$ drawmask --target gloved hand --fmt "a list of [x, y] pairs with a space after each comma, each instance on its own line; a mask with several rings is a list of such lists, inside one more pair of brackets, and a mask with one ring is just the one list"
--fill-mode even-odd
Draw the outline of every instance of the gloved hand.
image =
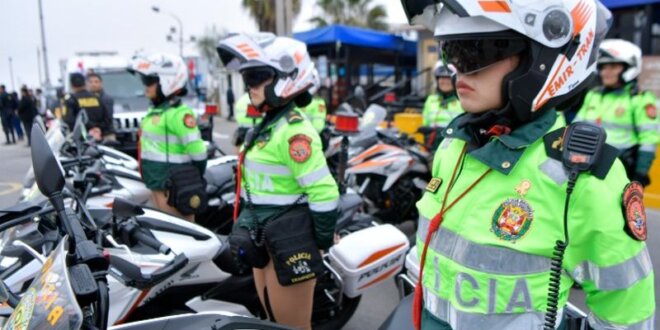
[[645, 187], [649, 185], [650, 185], [650, 179], [647, 173], [643, 173], [635, 172], [633, 175], [632, 180], [640, 183]]

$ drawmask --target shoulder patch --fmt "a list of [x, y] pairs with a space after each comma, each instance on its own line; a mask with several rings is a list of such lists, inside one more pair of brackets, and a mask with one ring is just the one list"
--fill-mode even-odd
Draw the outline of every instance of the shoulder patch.
[[555, 159], [561, 161], [562, 157], [563, 146], [564, 140], [563, 140], [565, 129], [565, 127], [563, 127], [544, 135], [544, 142], [546, 153], [550, 158]]
[[184, 117], [183, 122], [184, 120], [184, 125], [189, 128], [194, 128], [197, 126], [197, 122], [195, 116], [191, 114], [186, 114]]
[[622, 208], [625, 221], [625, 225], [624, 229], [629, 236], [636, 240], [645, 241], [647, 237], [647, 219], [643, 202], [643, 187], [639, 182], [633, 181], [624, 188], [622, 200]]
[[289, 112], [287, 116], [287, 122], [289, 123], [293, 123], [302, 122], [304, 119], [302, 115], [298, 112], [293, 110]]
[[308, 160], [311, 156], [312, 151], [311, 148], [311, 144], [312, 138], [306, 135], [302, 134], [297, 134], [289, 139], [289, 153], [291, 158], [298, 163], [302, 163]]
[[656, 105], [652, 104], [648, 104], [645, 106], [645, 110], [647, 117], [649, 117], [651, 119], [656, 119], [657, 117], [657, 109]]

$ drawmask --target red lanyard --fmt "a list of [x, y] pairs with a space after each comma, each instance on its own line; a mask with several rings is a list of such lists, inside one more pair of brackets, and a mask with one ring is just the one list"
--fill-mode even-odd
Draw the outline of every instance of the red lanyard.
[[236, 222], [238, 215], [240, 203], [240, 198], [242, 179], [242, 168], [244, 161], [246, 150], [239, 153], [237, 172], [236, 170], [236, 182], [235, 197], [233, 215], [233, 221]]
[[453, 171], [449, 185], [444, 195], [441, 209], [439, 213], [431, 220], [425, 240], [423, 251], [420, 260], [420, 268], [418, 280], [415, 289], [415, 294], [413, 304], [413, 324], [415, 329], [419, 330], [421, 327], [422, 297], [423, 299], [422, 288], [423, 273], [426, 256], [432, 235], [438, 230], [443, 220], [444, 214], [466, 195], [470, 191], [488, 174], [492, 171], [491, 167], [487, 170], [464, 191], [455, 199], [450, 204], [446, 206], [447, 199], [458, 170], [460, 164], [465, 154], [467, 144], [463, 149]]

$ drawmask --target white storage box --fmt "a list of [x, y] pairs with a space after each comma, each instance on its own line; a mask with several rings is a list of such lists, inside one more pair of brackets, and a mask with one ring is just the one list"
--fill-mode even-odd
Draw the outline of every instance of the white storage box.
[[408, 239], [402, 232], [389, 224], [364, 229], [346, 236], [336, 245], [331, 248], [329, 253], [331, 265], [338, 271], [344, 282], [344, 293], [349, 297], [355, 297], [361, 295], [365, 289], [394, 276], [402, 269], [406, 253], [409, 247]]

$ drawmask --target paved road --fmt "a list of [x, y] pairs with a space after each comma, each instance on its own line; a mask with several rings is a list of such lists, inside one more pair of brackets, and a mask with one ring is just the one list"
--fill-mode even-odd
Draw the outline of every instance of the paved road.
[[[344, 329], [351, 330], [376, 329], [396, 306], [398, 302], [398, 294], [393, 280], [389, 280], [372, 288], [364, 295], [354, 316]], [[0, 208], [12, 205], [17, 199], [21, 186], [22, 179], [30, 165], [30, 153], [24, 142], [18, 145], [6, 146], [0, 145]], [[648, 210], [649, 233], [648, 246], [655, 268], [660, 267], [660, 211], [654, 210]], [[231, 154], [235, 153], [235, 149], [231, 146], [230, 139], [236, 127], [235, 123], [218, 118], [215, 126], [214, 139], [223, 151]], [[584, 308], [582, 292], [574, 292], [571, 299], [576, 305]], [[656, 288], [660, 288], [660, 276], [656, 276], [655, 283]], [[660, 319], [657, 319], [655, 328], [660, 329]], [[656, 305], [658, 302], [658, 294], [660, 290], [656, 290]]]

